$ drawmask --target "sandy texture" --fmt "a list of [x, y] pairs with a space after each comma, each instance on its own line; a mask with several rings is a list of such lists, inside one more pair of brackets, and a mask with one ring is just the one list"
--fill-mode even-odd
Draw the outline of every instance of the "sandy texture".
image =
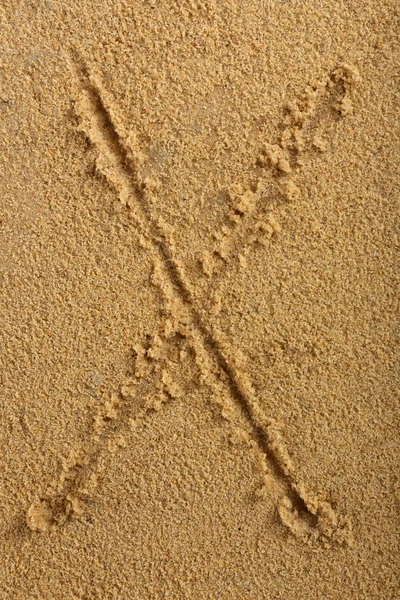
[[0, 9], [0, 186], [1, 382], [0, 407], [0, 600], [94, 600], [147, 599], [386, 600], [400, 598], [399, 383], [395, 329], [398, 318], [399, 127], [396, 112], [399, 14], [396, 0], [298, 1], [218, 0], [5, 2]]

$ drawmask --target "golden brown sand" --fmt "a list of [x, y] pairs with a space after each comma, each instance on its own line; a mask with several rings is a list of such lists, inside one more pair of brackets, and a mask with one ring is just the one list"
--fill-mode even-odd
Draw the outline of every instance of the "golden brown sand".
[[396, 112], [399, 10], [397, 0], [245, 1], [223, 0], [6, 1], [0, 9], [0, 88], [1, 166], [0, 243], [1, 325], [0, 600], [222, 599], [347, 600], [400, 599], [399, 385], [395, 329], [398, 318], [398, 201], [399, 129]]

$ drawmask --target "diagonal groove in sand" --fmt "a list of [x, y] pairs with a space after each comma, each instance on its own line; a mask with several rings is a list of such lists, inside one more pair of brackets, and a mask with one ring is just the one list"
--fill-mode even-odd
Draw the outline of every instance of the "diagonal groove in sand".
[[[175, 261], [165, 236], [160, 226], [155, 223], [146, 202], [145, 191], [134, 175], [134, 167], [128, 157], [128, 152], [115, 127], [98, 89], [87, 81], [84, 89], [91, 98], [93, 111], [104, 142], [117, 160], [119, 169], [123, 169], [128, 177], [135, 197], [141, 210], [144, 219], [140, 221], [143, 229], [142, 233], [151, 241], [159, 256], [169, 277], [170, 284], [185, 306], [192, 323], [200, 335], [204, 345], [226, 375], [231, 392], [255, 428], [261, 441], [265, 435], [260, 434], [266, 426], [277, 425], [275, 421], [264, 417], [261, 412], [240, 382], [237, 374], [227, 358], [210, 325], [205, 323], [196, 308], [190, 291], [181, 274], [181, 269]], [[267, 446], [270, 451], [271, 440]]]
[[[182, 266], [174, 259], [173, 251], [160, 223], [154, 220], [148, 201], [148, 192], [145, 181], [141, 181], [127, 137], [114, 122], [112, 114], [105, 101], [101, 84], [88, 71], [82, 60], [74, 56], [72, 63], [82, 95], [77, 111], [83, 122], [82, 129], [98, 152], [98, 167], [118, 191], [121, 198], [131, 210], [139, 230], [154, 258], [162, 281], [168, 295], [172, 297], [188, 329], [188, 335], [204, 357], [206, 368], [229, 390], [229, 394], [245, 419], [260, 452], [272, 462], [275, 476], [286, 492], [278, 511], [284, 523], [297, 534], [310, 538], [330, 538], [339, 542], [350, 542], [351, 536], [347, 520], [336, 515], [330, 504], [306, 487], [299, 478], [285, 445], [277, 421], [265, 415], [256, 400], [250, 381], [229, 356], [227, 345], [211, 323], [205, 321], [196, 306], [189, 286], [186, 282]], [[301, 520], [294, 506], [308, 513]]]

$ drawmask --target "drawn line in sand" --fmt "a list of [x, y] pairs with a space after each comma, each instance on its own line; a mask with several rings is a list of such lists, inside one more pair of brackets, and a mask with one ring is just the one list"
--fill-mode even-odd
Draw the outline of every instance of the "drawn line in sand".
[[221, 227], [214, 235], [214, 243], [210, 251], [203, 254], [200, 259], [204, 274], [214, 284], [212, 312], [218, 314], [220, 307], [220, 284], [230, 277], [231, 271], [245, 267], [249, 252], [255, 245], [268, 246], [272, 240], [276, 239], [281, 231], [280, 218], [280, 209], [286, 207], [287, 203], [298, 201], [302, 194], [298, 181], [305, 159], [308, 155], [322, 153], [327, 151], [333, 127], [336, 121], [353, 111], [352, 98], [354, 87], [359, 78], [358, 72], [351, 66], [345, 64], [334, 69], [322, 79], [312, 82], [296, 102], [286, 102], [284, 118], [281, 123], [282, 130], [275, 144], [264, 144], [258, 157], [253, 166], [249, 185], [234, 184], [226, 191], [232, 205]]
[[[338, 515], [326, 499], [307, 488], [299, 476], [284, 442], [280, 425], [276, 420], [265, 415], [256, 400], [250, 381], [239, 365], [228, 342], [210, 323], [205, 322], [196, 306], [182, 265], [174, 259], [173, 240], [169, 240], [162, 222], [152, 217], [151, 198], [154, 193], [153, 183], [140, 175], [140, 154], [134, 137], [126, 132], [115, 117], [117, 110], [112, 99], [104, 88], [100, 78], [90, 73], [80, 58], [74, 55], [72, 66], [79, 83], [80, 95], [76, 108], [81, 121], [81, 128], [98, 153], [96, 164], [98, 169], [116, 189], [123, 207], [127, 209], [140, 234], [141, 243], [151, 255], [154, 265], [153, 282], [159, 286], [165, 296], [171, 317], [169, 333], [179, 333], [192, 347], [204, 382], [212, 387], [222, 408], [223, 415], [234, 423], [239, 436], [250, 436], [250, 445], [258, 451], [266, 486], [268, 480], [267, 459], [273, 466], [273, 473], [283, 492], [278, 511], [283, 523], [295, 534], [307, 540], [330, 540], [342, 543], [352, 543], [351, 525], [346, 518]], [[92, 439], [86, 446], [81, 448], [65, 467], [61, 477], [44, 496], [32, 504], [27, 514], [28, 525], [34, 530], [47, 530], [74, 514], [81, 514], [83, 508], [78, 497], [74, 493], [86, 482], [90, 485], [95, 473], [95, 465], [99, 454], [110, 434], [105, 433], [108, 422], [124, 411], [124, 402], [127, 398], [140, 397], [150, 382], [145, 376], [135, 394], [114, 394], [105, 406]]]

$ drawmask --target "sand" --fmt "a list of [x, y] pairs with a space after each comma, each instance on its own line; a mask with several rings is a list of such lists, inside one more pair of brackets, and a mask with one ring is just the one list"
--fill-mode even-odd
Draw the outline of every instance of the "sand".
[[183, 599], [386, 600], [400, 598], [399, 376], [395, 329], [398, 322], [399, 127], [397, 114], [399, 6], [395, 0], [247, 1], [228, 0], [31, 2], [7, 0], [0, 9], [0, 207], [1, 359], [0, 382], [0, 600], [40, 600]]

